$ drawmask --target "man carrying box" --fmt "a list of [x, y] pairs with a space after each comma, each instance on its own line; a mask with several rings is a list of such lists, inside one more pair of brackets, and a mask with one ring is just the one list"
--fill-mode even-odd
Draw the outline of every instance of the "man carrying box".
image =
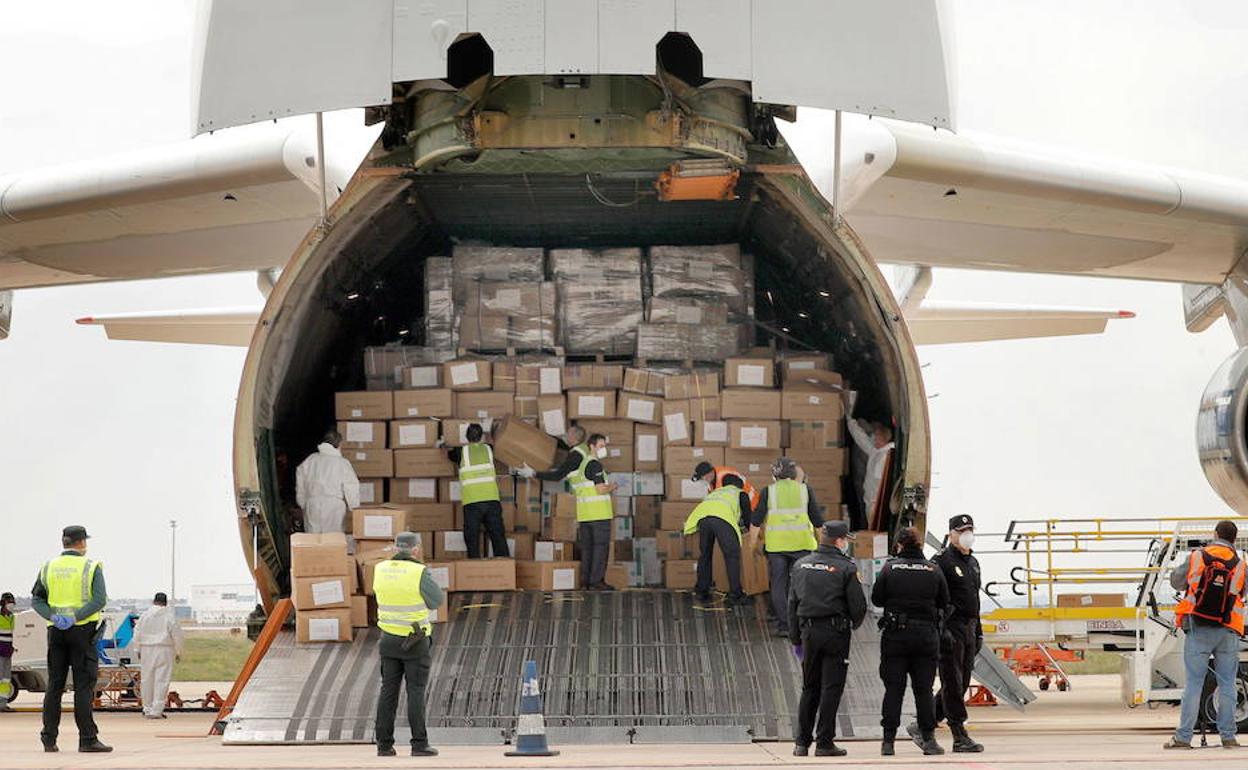
[[425, 690], [431, 667], [431, 631], [430, 610], [441, 606], [444, 598], [442, 590], [422, 561], [418, 549], [419, 538], [415, 533], [403, 532], [396, 537], [395, 544], [398, 553], [390, 559], [377, 564], [374, 569], [373, 585], [378, 607], [377, 624], [382, 633], [378, 645], [382, 680], [378, 698], [375, 737], [378, 756], [395, 756], [394, 727], [400, 684], [406, 682], [408, 720], [411, 732], [411, 756], [435, 756], [439, 752], [429, 745], [425, 719]]
[[349, 460], [343, 457], [339, 448], [343, 439], [336, 429], [327, 431], [315, 454], [311, 455], [300, 464], [296, 471], [296, 500], [303, 513], [304, 531], [311, 533], [344, 532], [344, 520], [348, 511], [360, 507], [358, 479]]
[[799, 468], [792, 458], [780, 457], [772, 465], [773, 484], [761, 492], [758, 505], [751, 516], [751, 525], [758, 527], [766, 525], [765, 546], [769, 571], [771, 601], [777, 624], [776, 636], [785, 637], [789, 636], [787, 604], [790, 573], [795, 562], [817, 548], [816, 531], [823, 523], [813, 492], [803, 481], [799, 481]]
[[466, 430], [467, 446], [449, 449], [448, 455], [452, 462], [457, 462], [464, 516], [463, 531], [468, 558], [474, 559], [482, 557], [480, 532], [483, 525], [490, 540], [494, 555], [505, 558], [510, 556], [504, 528], [501, 497], [496, 478], [492, 447], [483, 441], [484, 432], [481, 424], [471, 423]]
[[700, 551], [697, 566], [695, 598], [704, 603], [709, 601], [712, 581], [713, 546], [717, 543], [723, 554], [729, 587], [725, 603], [729, 606], [746, 603], [747, 599], [741, 587], [741, 529], [747, 526], [750, 509], [748, 495], [742, 490], [743, 480], [734, 474], [723, 478], [723, 485], [709, 493], [707, 497], [692, 510], [685, 523], [684, 535], [698, 533]]

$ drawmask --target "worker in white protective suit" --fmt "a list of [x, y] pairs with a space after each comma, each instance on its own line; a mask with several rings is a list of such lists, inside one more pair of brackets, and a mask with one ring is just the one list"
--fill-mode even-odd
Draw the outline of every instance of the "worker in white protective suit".
[[870, 526], [872, 514], [879, 504], [878, 500], [888, 460], [894, 447], [891, 427], [881, 423], [867, 423], [865, 428], [853, 416], [858, 394], [854, 391], [849, 391], [846, 398], [847, 428], [857, 448], [867, 456], [867, 462], [862, 491], [866, 525]]
[[159, 592], [154, 595], [153, 605], [140, 616], [135, 626], [133, 643], [137, 644], [141, 663], [141, 693], [144, 716], [149, 719], [165, 718], [164, 710], [175, 663], [179, 661], [183, 643], [183, 632], [173, 610], [169, 609], [166, 593]]
[[296, 500], [303, 512], [305, 531], [309, 533], [344, 532], [345, 519], [349, 511], [360, 506], [359, 481], [351, 464], [339, 451], [343, 437], [335, 430], [329, 430], [315, 452], [301, 463], [296, 472]]

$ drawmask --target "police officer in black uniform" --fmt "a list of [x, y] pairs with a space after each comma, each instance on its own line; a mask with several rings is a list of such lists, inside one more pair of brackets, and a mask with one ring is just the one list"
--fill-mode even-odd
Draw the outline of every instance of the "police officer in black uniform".
[[807, 757], [813, 736], [816, 744], [815, 756], [844, 756], [847, 752], [834, 744], [837, 711], [846, 683], [852, 629], [860, 626], [867, 613], [866, 597], [858, 579], [856, 564], [846, 553], [851, 536], [847, 521], [829, 521], [821, 526], [818, 550], [794, 562], [790, 579], [788, 606], [790, 640], [794, 647], [794, 653], [802, 662], [803, 684], [799, 707], [797, 739], [793, 755]]
[[975, 753], [984, 751], [984, 747], [971, 738], [964, 727], [967, 717], [965, 698], [976, 658], [983, 641], [979, 597], [981, 586], [980, 566], [972, 553], [974, 542], [974, 523], [971, 516], [963, 514], [950, 518], [948, 546], [932, 560], [944, 573], [950, 591], [950, 614], [944, 625], [941, 646], [940, 672], [941, 688], [936, 701], [936, 722], [946, 719], [954, 738], [953, 753]]
[[886, 563], [874, 582], [871, 601], [883, 609], [881, 647], [880, 676], [885, 688], [881, 724], [883, 728], [882, 755], [892, 757], [908, 676], [914, 692], [920, 735], [915, 741], [926, 755], [941, 755], [945, 751], [936, 743], [933, 689], [940, 649], [940, 625], [949, 602], [949, 591], [940, 568], [923, 557], [920, 536], [915, 528], [903, 528], [897, 536], [898, 554]]

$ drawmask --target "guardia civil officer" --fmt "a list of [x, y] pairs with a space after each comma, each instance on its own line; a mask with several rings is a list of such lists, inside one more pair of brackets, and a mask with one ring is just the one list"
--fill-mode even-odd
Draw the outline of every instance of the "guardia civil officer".
[[[954, 739], [952, 750], [956, 753], [975, 753], [984, 751], [984, 747], [972, 739], [965, 729], [967, 714], [965, 699], [977, 655], [983, 641], [979, 597], [981, 585], [980, 567], [972, 552], [974, 541], [974, 523], [971, 516], [963, 514], [952, 517], [949, 522], [948, 546], [932, 560], [944, 573], [950, 592], [950, 609], [943, 628], [939, 669], [941, 685], [936, 701], [936, 722], [947, 720]], [[916, 733], [916, 725], [907, 728], [913, 738]]]
[[851, 536], [847, 521], [829, 521], [821, 526], [818, 550], [796, 561], [791, 574], [788, 606], [790, 638], [795, 654], [802, 663], [803, 686], [799, 705], [798, 728], [794, 756], [807, 756], [813, 738], [816, 745], [815, 756], [844, 756], [847, 752], [835, 745], [836, 715], [846, 682], [852, 629], [860, 626], [867, 613], [866, 597], [858, 578], [856, 564], [846, 553]]
[[941, 569], [923, 557], [920, 536], [915, 528], [903, 528], [897, 536], [898, 554], [886, 563], [874, 582], [871, 601], [885, 611], [879, 625], [882, 630], [880, 676], [885, 688], [881, 724], [883, 728], [881, 755], [892, 756], [908, 677], [913, 689], [921, 738], [915, 741], [926, 755], [941, 755], [945, 751], [936, 743], [933, 688], [940, 651], [939, 627], [949, 601], [949, 591]]

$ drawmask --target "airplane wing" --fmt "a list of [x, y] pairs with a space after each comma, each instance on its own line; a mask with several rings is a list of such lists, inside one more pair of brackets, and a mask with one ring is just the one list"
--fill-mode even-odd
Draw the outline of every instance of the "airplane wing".
[[918, 308], [904, 317], [912, 339], [918, 345], [979, 342], [1044, 337], [1095, 334], [1103, 333], [1110, 319], [1133, 318], [1135, 313], [1122, 310], [1106, 310], [1068, 307], [1038, 307], [983, 303], [967, 304], [926, 301]]
[[[319, 218], [320, 202], [314, 119], [305, 117], [223, 131], [196, 139], [88, 161], [0, 176], [0, 290], [111, 280], [165, 277], [230, 271], [266, 269], [281, 266]], [[327, 201], [335, 199], [370, 147], [381, 127], [365, 128], [358, 110], [348, 114], [326, 117], [326, 133], [337, 153], [326, 158]]]
[[245, 347], [249, 345], [260, 314], [259, 308], [223, 308], [209, 309], [91, 316], [77, 319], [79, 325], [103, 326], [108, 339], [216, 345]]

